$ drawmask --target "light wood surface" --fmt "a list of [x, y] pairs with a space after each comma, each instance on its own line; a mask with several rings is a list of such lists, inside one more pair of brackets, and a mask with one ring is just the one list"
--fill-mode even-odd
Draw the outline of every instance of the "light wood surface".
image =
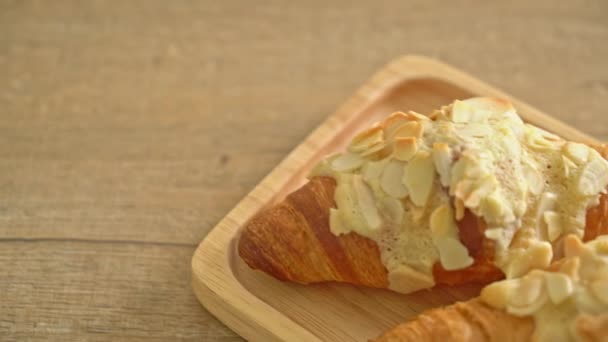
[[22, 1], [0, 0], [0, 275], [0, 341], [127, 340], [237, 340], [241, 339], [202, 308], [190, 289], [190, 256], [211, 228], [299, 142], [376, 70], [400, 54], [416, 53], [442, 59], [595, 136], [608, 138], [608, 20], [608, 3], [600, 0], [487, 2], [463, 1], [300, 2], [259, 1], [252, 5], [236, 1]]
[[251, 269], [241, 261], [235, 248], [243, 225], [262, 208], [280, 200], [305, 182], [310, 169], [324, 156], [342, 150], [355, 135], [370, 124], [398, 110], [414, 110], [425, 114], [454, 100], [476, 96], [490, 96], [508, 99], [513, 103], [522, 118], [571, 140], [595, 145], [596, 140], [468, 75], [439, 62], [416, 56], [406, 56], [392, 62], [377, 73], [358, 90], [352, 97], [324, 122], [295, 149], [223, 219], [213, 229], [197, 249], [193, 258], [193, 287], [198, 298], [207, 309], [245, 338], [254, 341], [366, 341], [423, 311], [478, 296], [479, 288], [474, 286], [455, 288], [443, 287], [407, 295], [402, 295], [382, 290], [360, 288], [337, 284], [318, 284], [314, 286], [301, 286], [278, 281]]

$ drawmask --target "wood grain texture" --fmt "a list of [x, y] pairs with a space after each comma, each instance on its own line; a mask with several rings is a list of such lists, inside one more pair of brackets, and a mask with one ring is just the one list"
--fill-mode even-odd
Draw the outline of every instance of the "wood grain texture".
[[[185, 340], [230, 340], [238, 337], [200, 308], [189, 290], [189, 256], [211, 227], [327, 115], [377, 69], [398, 55], [416, 53], [443, 59], [599, 138], [608, 138], [608, 45], [608, 3], [602, 0], [542, 1], [529, 2], [522, 0], [493, 4], [483, 1], [390, 1], [364, 3], [311, 1], [290, 5], [277, 1], [260, 1], [245, 7], [241, 1], [66, 1], [0, 1], [0, 254], [0, 340], [136, 340], [154, 336]], [[156, 295], [180, 300], [160, 302], [164, 308], [151, 310]], [[128, 277], [132, 291], [111, 281]], [[102, 296], [104, 309], [84, 304], [93, 302]], [[96, 269], [95, 264], [132, 266]], [[132, 325], [138, 332], [127, 332]]]

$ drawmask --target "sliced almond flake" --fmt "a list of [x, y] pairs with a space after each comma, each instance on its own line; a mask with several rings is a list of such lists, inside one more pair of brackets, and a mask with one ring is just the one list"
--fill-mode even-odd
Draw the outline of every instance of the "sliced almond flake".
[[409, 204], [408, 206], [409, 212], [414, 223], [418, 224], [422, 224], [422, 219], [425, 218], [426, 211], [427, 207], [419, 207], [415, 206], [411, 200], [411, 198], [408, 198], [407, 201]]
[[479, 122], [491, 117], [501, 117], [515, 111], [510, 102], [502, 99], [482, 97], [477, 98], [473, 98], [462, 101], [455, 100], [452, 107], [451, 118], [453, 122], [458, 122], [462, 123], [471, 122]]
[[481, 200], [488, 196], [490, 194], [495, 191], [498, 185], [496, 180], [494, 176], [490, 175], [482, 179], [475, 184], [472, 192], [470, 192], [464, 201], [465, 206], [469, 208], [477, 208], [480, 204]]
[[441, 237], [434, 242], [439, 252], [440, 262], [443, 268], [448, 271], [463, 269], [473, 264], [473, 259], [469, 256], [467, 248], [458, 240], [450, 237]]
[[550, 243], [545, 241], [536, 241], [519, 254], [513, 256], [504, 271], [507, 278], [514, 278], [522, 276], [532, 269], [542, 269], [548, 267], [552, 259], [553, 255], [552, 247]]
[[403, 137], [410, 137], [421, 138], [423, 134], [423, 130], [424, 130], [423, 126], [420, 122], [414, 121], [410, 121], [400, 126], [396, 129], [392, 135], [394, 138]]
[[384, 161], [372, 161], [367, 163], [363, 166], [362, 173], [363, 178], [366, 182], [370, 183], [379, 179], [385, 166], [387, 163]]
[[332, 169], [338, 172], [346, 172], [358, 169], [363, 164], [364, 160], [359, 155], [351, 153], [345, 153], [332, 160], [331, 163]]
[[455, 213], [455, 219], [458, 221], [462, 220], [464, 217], [465, 209], [464, 202], [460, 199], [456, 198], [454, 201]]
[[384, 132], [385, 137], [389, 137], [393, 136], [396, 129], [407, 122], [411, 121], [410, 117], [406, 114], [402, 112], [393, 113], [383, 121], [382, 125]]
[[556, 208], [557, 198], [558, 198], [556, 194], [551, 192], [544, 192], [541, 196], [538, 202], [535, 218], [536, 222], [536, 226], [537, 232], [541, 238], [545, 240], [548, 239], [543, 218], [544, 213], [548, 211], [552, 211]]
[[574, 281], [578, 281], [578, 278], [580, 266], [580, 258], [578, 257], [572, 257], [570, 258], [562, 259], [563, 261], [560, 266], [559, 271], [560, 272], [568, 276], [569, 277]]
[[401, 201], [397, 199], [390, 197], [385, 197], [382, 201], [382, 209], [386, 214], [392, 223], [399, 224], [403, 221], [404, 211], [403, 206]]
[[347, 233], [351, 231], [343, 225], [342, 221], [341, 214], [339, 210], [334, 208], [330, 208], [330, 228], [331, 232], [335, 235], [339, 235]]
[[589, 246], [593, 248], [597, 254], [604, 255], [608, 255], [608, 235], [601, 235], [603, 236], [598, 236], [596, 239], [589, 243]]
[[564, 273], [552, 272], [547, 272], [544, 274], [545, 278], [545, 282], [548, 294], [551, 301], [556, 305], [561, 303], [573, 294], [574, 289], [571, 278]]
[[382, 151], [387, 147], [384, 142], [369, 146], [368, 148], [359, 152], [360, 153], [362, 157], [370, 157]]
[[564, 155], [562, 155], [563, 168], [564, 172], [564, 176], [567, 178], [571, 176], [574, 170], [576, 170], [578, 166], [571, 159]]
[[369, 186], [365, 183], [360, 175], [354, 175], [353, 178], [353, 185], [357, 199], [358, 206], [370, 229], [375, 230], [379, 229], [382, 225], [382, 221], [379, 214], [377, 209], [372, 191]]
[[[475, 182], [472, 180], [468, 179], [464, 179], [459, 182], [456, 185], [453, 189], [454, 195], [458, 198], [462, 199], [464, 201], [472, 193], [475, 188]], [[466, 207], [466, 202], [465, 205]]]
[[393, 152], [393, 157], [398, 160], [405, 161], [409, 161], [416, 153], [418, 149], [417, 140], [415, 137], [398, 137], [394, 139]]
[[431, 235], [434, 240], [444, 237], [448, 237], [458, 239], [458, 229], [456, 224], [454, 220], [454, 214], [451, 208], [448, 204], [443, 204], [435, 209], [432, 213], [430, 217], [430, 225]]
[[433, 144], [433, 148], [432, 155], [435, 167], [439, 175], [440, 183], [445, 187], [449, 186], [451, 174], [451, 166], [453, 158], [452, 151], [448, 145], [444, 143], [437, 142]]
[[483, 199], [481, 203], [483, 210], [491, 221], [495, 222], [498, 221], [505, 216], [506, 208], [508, 207], [508, 203], [506, 201], [498, 192], [499, 191], [494, 191]]
[[548, 140], [544, 138], [540, 129], [532, 125], [526, 124], [525, 129], [525, 133], [526, 143], [531, 147], [537, 150], [546, 150], [552, 148], [553, 144]]
[[585, 252], [585, 246], [580, 239], [573, 235], [567, 235], [564, 239], [564, 254], [565, 258], [568, 258], [580, 256]]
[[435, 171], [432, 158], [428, 152], [421, 153], [416, 155], [405, 167], [403, 175], [403, 184], [407, 187], [409, 195], [413, 203], [418, 206], [425, 206], [433, 189]]
[[530, 192], [535, 195], [539, 195], [542, 191], [545, 185], [542, 176], [536, 167], [535, 167], [529, 163], [525, 162], [522, 165], [522, 171]]
[[484, 232], [484, 236], [489, 239], [493, 240], [497, 240], [503, 237], [504, 236], [502, 228], [493, 228], [489, 229], [486, 229]]
[[386, 166], [383, 171], [381, 178], [380, 183], [382, 190], [390, 196], [396, 198], [402, 198], [407, 196], [408, 192], [407, 188], [403, 184], [402, 180], [404, 168], [404, 163], [395, 160], [391, 160]]
[[364, 152], [369, 149], [373, 146], [377, 146], [384, 143], [384, 133], [382, 127], [378, 125], [375, 125], [370, 128], [360, 133], [354, 137], [348, 149], [350, 152], [359, 153]]
[[475, 97], [462, 101], [473, 107], [477, 111], [484, 113], [490, 113], [494, 116], [503, 116], [510, 113], [514, 113], [515, 110], [511, 102], [505, 99], [489, 97]]
[[470, 105], [463, 101], [456, 100], [453, 103], [450, 117], [453, 122], [458, 123], [467, 123], [471, 119], [471, 115], [472, 109]]
[[608, 162], [598, 155], [599, 156], [593, 158], [584, 166], [579, 179], [578, 185], [578, 189], [581, 194], [587, 196], [595, 195], [605, 189], [608, 184]]
[[516, 291], [517, 295], [509, 298], [509, 305], [520, 307], [528, 306], [532, 304], [540, 297], [543, 290], [544, 280], [541, 273], [534, 272], [523, 277], [520, 281]]
[[495, 308], [500, 309], [504, 309], [507, 305], [512, 293], [516, 290], [519, 285], [520, 279], [507, 279], [509, 280], [498, 281], [491, 284], [483, 288], [481, 292], [480, 297], [484, 302]]
[[552, 242], [561, 236], [563, 232], [561, 215], [553, 211], [546, 211], [543, 215], [543, 219], [547, 226], [547, 234], [548, 240]]
[[390, 270], [388, 275], [389, 281], [389, 288], [394, 291], [407, 294], [416, 291], [433, 287], [435, 283], [432, 275], [428, 275], [413, 269], [405, 265], [400, 265], [397, 267]]
[[459, 128], [455, 131], [458, 136], [462, 138], [482, 138], [489, 135], [493, 132], [488, 125], [479, 123], [471, 122]]
[[418, 113], [414, 111], [409, 111], [406, 113], [407, 117], [411, 120], [422, 121], [429, 121], [429, 117], [423, 114]]
[[590, 147], [584, 144], [572, 142], [569, 142], [564, 145], [564, 151], [567, 156], [574, 162], [580, 165], [581, 164], [586, 163], [589, 157], [590, 152]]
[[509, 298], [509, 304], [507, 307], [507, 312], [517, 316], [527, 316], [532, 314], [542, 308], [549, 299], [547, 293], [543, 289], [543, 278], [539, 276], [535, 277], [527, 276], [522, 278], [518, 287], [513, 292], [518, 294]]

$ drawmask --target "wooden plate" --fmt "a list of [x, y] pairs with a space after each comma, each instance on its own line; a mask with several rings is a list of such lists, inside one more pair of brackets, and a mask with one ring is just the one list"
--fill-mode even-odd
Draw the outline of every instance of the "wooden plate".
[[424, 57], [406, 56], [391, 63], [371, 78], [343, 105], [297, 147], [222, 220], [213, 229], [198, 247], [192, 259], [192, 279], [194, 292], [202, 304], [219, 319], [247, 339], [257, 341], [285, 340], [290, 341], [365, 341], [424, 310], [473, 297], [480, 291], [475, 286], [456, 288], [438, 288], [409, 295], [402, 295], [383, 290], [369, 289], [334, 283], [306, 286], [280, 282], [260, 272], [250, 270], [239, 258], [235, 248], [240, 227], [253, 215], [265, 206], [275, 203], [304, 183], [308, 171], [322, 157], [345, 146], [351, 137], [364, 126], [397, 110], [413, 110], [425, 113], [455, 100], [481, 95], [509, 98], [525, 120], [572, 140], [594, 144], [594, 139], [482, 82], [447, 65]]

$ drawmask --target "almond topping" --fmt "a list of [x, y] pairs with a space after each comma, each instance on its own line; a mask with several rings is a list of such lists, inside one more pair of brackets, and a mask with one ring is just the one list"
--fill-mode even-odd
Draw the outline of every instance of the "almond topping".
[[577, 281], [580, 267], [580, 258], [578, 257], [572, 257], [565, 259], [561, 264], [558, 271], [566, 275], [574, 281]]
[[335, 235], [339, 235], [348, 233], [349, 231], [350, 230], [346, 229], [342, 223], [342, 219], [341, 216], [340, 211], [334, 208], [330, 208], [330, 228], [331, 232]]
[[555, 304], [559, 304], [569, 297], [574, 291], [573, 285], [571, 279], [565, 274], [561, 273], [549, 272], [545, 272], [545, 281], [549, 297], [551, 301]]
[[409, 161], [416, 153], [418, 148], [417, 141], [415, 137], [398, 137], [394, 139], [393, 153], [393, 157], [398, 160], [405, 161]]
[[584, 249], [584, 245], [581, 240], [574, 235], [567, 235], [564, 239], [564, 256], [567, 258], [579, 256], [583, 255]]
[[423, 125], [416, 121], [410, 121], [400, 126], [394, 131], [393, 135], [395, 138], [402, 137], [410, 137], [421, 138], [423, 134]]
[[581, 173], [578, 185], [578, 189], [582, 195], [589, 196], [598, 194], [601, 191], [605, 189], [608, 182], [608, 162], [598, 155], [599, 156], [593, 158], [590, 162], [585, 165]]
[[410, 121], [410, 117], [406, 114], [402, 112], [396, 112], [392, 114], [387, 118], [386, 118], [382, 124], [384, 131], [386, 137], [390, 137], [394, 135], [395, 130], [404, 124]]
[[528, 163], [522, 163], [522, 171], [528, 185], [528, 188], [532, 194], [539, 195], [542, 191], [545, 185], [542, 177], [539, 171], [533, 166]]
[[485, 137], [492, 132], [488, 125], [483, 124], [479, 123], [474, 123], [472, 122], [465, 125], [458, 125], [461, 126], [456, 132], [457, 135], [463, 138], [471, 138], [469, 137], [481, 138]]
[[562, 155], [562, 159], [564, 172], [564, 176], [569, 178], [572, 173], [577, 167], [577, 165], [569, 158], [564, 155]]
[[454, 201], [455, 213], [455, 219], [458, 221], [462, 220], [464, 217], [465, 209], [464, 202], [460, 199], [456, 198]]
[[405, 265], [399, 265], [397, 268], [390, 270], [388, 277], [389, 277], [389, 288], [397, 292], [404, 293], [409, 293], [423, 289], [428, 289], [435, 285], [432, 275], [427, 275], [417, 271]]
[[562, 224], [562, 220], [561, 215], [553, 211], [546, 211], [543, 215], [544, 221], [547, 226], [547, 236], [551, 242], [555, 241], [556, 239], [560, 237], [563, 231]]
[[369, 187], [363, 180], [361, 176], [355, 175], [353, 178], [353, 186], [357, 199], [358, 204], [362, 214], [366, 221], [368, 226], [373, 230], [379, 229], [381, 227], [382, 221], [377, 209], [372, 191]]
[[401, 201], [395, 198], [389, 197], [385, 197], [382, 201], [382, 209], [387, 215], [390, 220], [394, 223], [398, 224], [402, 222], [404, 211], [403, 206]]
[[510, 297], [514, 290], [516, 290], [519, 284], [519, 279], [511, 279], [492, 283], [482, 289], [480, 296], [483, 301], [493, 307], [499, 309], [504, 309], [507, 305]]
[[357, 169], [362, 165], [364, 160], [359, 156], [355, 154], [351, 153], [345, 153], [332, 160], [331, 163], [332, 169], [338, 172], [346, 172], [351, 171]]
[[443, 268], [448, 271], [462, 269], [472, 265], [474, 260], [469, 256], [467, 248], [457, 239], [446, 237], [441, 237], [435, 241], [440, 257], [440, 261]]
[[402, 180], [404, 167], [404, 163], [395, 160], [391, 160], [386, 166], [383, 171], [380, 183], [382, 190], [389, 195], [395, 198], [401, 198], [406, 197], [408, 193], [407, 188], [403, 185]]
[[557, 199], [557, 195], [551, 192], [544, 192], [539, 200], [535, 218], [536, 220], [536, 228], [539, 235], [542, 239], [547, 240], [547, 232], [545, 228], [546, 225], [544, 219], [543, 221], [543, 216], [545, 212], [554, 210], [556, 205]]
[[439, 175], [441, 184], [445, 187], [449, 186], [451, 174], [452, 152], [448, 145], [440, 142], [433, 143], [433, 150], [432, 154], [435, 167]]
[[352, 141], [349, 147], [349, 152], [359, 153], [364, 152], [375, 146], [383, 145], [384, 141], [384, 133], [382, 129], [379, 125], [375, 125], [369, 129], [362, 132], [355, 136]]
[[377, 160], [377, 159], [385, 157], [389, 154], [389, 150], [386, 144], [384, 143], [379, 143], [368, 147], [367, 149], [360, 152], [360, 155], [369, 159]]
[[406, 114], [406, 115], [410, 120], [425, 121], [429, 121], [429, 117], [423, 114], [418, 113], [414, 111], [408, 111]]
[[582, 164], [588, 161], [589, 154], [590, 148], [586, 145], [579, 143], [571, 142], [565, 143], [564, 149], [567, 156], [573, 161], [578, 164]]
[[513, 256], [505, 270], [505, 274], [507, 278], [514, 278], [522, 276], [531, 269], [536, 268], [540, 269], [545, 268], [549, 265], [553, 256], [552, 247], [550, 243], [545, 241], [535, 241], [533, 244], [518, 254]]
[[451, 115], [451, 120], [456, 123], [468, 123], [471, 118], [471, 112], [472, 110], [468, 104], [464, 101], [455, 100], [452, 106]]
[[490, 175], [478, 181], [474, 186], [473, 191], [469, 193], [464, 202], [465, 206], [471, 208], [475, 208], [479, 206], [482, 199], [486, 197], [495, 190], [498, 184], [494, 176]]
[[507, 308], [507, 312], [519, 316], [526, 316], [535, 312], [544, 306], [548, 299], [547, 294], [542, 290], [543, 286], [543, 278], [537, 273], [531, 273], [531, 274], [521, 279], [518, 287], [513, 292], [517, 294], [509, 297], [509, 304]]
[[369, 183], [378, 179], [379, 179], [386, 164], [384, 161], [375, 161], [377, 162], [372, 161], [367, 163], [363, 166], [362, 173], [364, 180]]
[[432, 236], [435, 240], [441, 237], [447, 237], [458, 238], [457, 227], [456, 223], [454, 221], [452, 209], [449, 205], [445, 204], [436, 208], [431, 215], [430, 220], [430, 228]]
[[495, 191], [490, 194], [486, 196], [481, 204], [484, 210], [487, 214], [489, 219], [493, 221], [497, 221], [501, 218], [505, 217], [505, 213], [508, 212], [507, 207], [508, 205], [503, 198], [498, 192], [499, 191]]
[[479, 122], [493, 116], [504, 116], [515, 110], [508, 101], [500, 99], [479, 97], [480, 98], [473, 98], [462, 101], [457, 100], [453, 102], [451, 117], [452, 121], [458, 123]]
[[426, 152], [417, 154], [406, 166], [403, 175], [403, 183], [407, 188], [411, 199], [414, 204], [418, 206], [425, 206], [433, 189], [434, 179], [434, 168], [432, 159], [429, 153]]
[[469, 256], [467, 248], [458, 240], [458, 229], [454, 219], [452, 210], [449, 205], [444, 204], [433, 211], [430, 218], [430, 228], [433, 241], [439, 253], [441, 265], [447, 270], [452, 270], [461, 269], [469, 266], [473, 263], [473, 259]]

